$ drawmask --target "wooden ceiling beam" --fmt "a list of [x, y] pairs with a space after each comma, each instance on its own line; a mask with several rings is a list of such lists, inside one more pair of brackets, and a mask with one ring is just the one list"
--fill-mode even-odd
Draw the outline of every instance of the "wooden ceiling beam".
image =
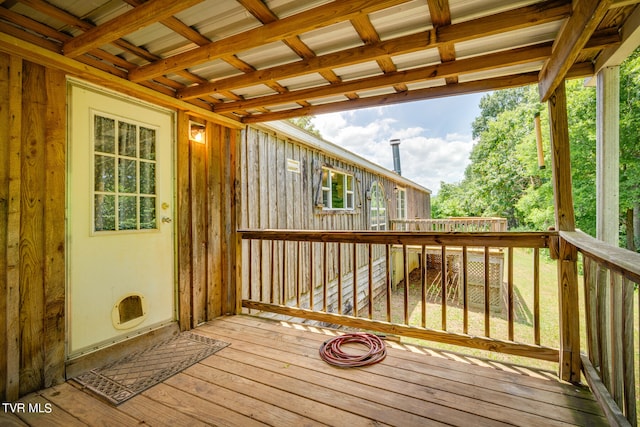
[[204, 94], [240, 88], [276, 80], [294, 77], [310, 73], [319, 72], [376, 59], [393, 54], [400, 54], [414, 52], [429, 46], [431, 33], [427, 31], [384, 41], [367, 46], [360, 46], [329, 54], [311, 57], [301, 61], [260, 70], [244, 75], [236, 76], [218, 80], [198, 86], [186, 88], [178, 93], [178, 97], [186, 99], [200, 96]]
[[554, 1], [544, 3], [549, 9], [528, 6], [500, 14], [500, 19], [490, 25], [485, 24], [487, 19], [483, 18], [438, 28], [439, 34], [444, 34], [442, 42], [435, 41], [435, 30], [418, 33], [400, 37], [311, 58], [305, 58], [305, 60], [256, 71], [248, 74], [221, 79], [205, 84], [186, 88], [178, 92], [177, 96], [182, 99], [195, 98], [206, 94], [235, 89], [316, 72], [321, 73], [332, 69], [378, 59], [388, 56], [405, 54], [431, 47], [435, 48], [444, 45], [469, 39], [469, 28], [476, 28], [485, 32], [476, 35], [480, 37], [504, 32], [565, 18], [569, 15], [571, 8], [565, 1]]
[[[292, 109], [248, 116], [241, 119], [243, 123], [255, 123], [278, 120], [288, 119], [296, 117], [329, 113], [365, 108], [376, 107], [401, 103], [440, 98], [523, 86], [537, 83], [538, 72], [530, 72], [516, 75], [512, 75], [461, 83], [451, 84], [441, 86], [410, 91], [349, 100], [327, 104], [313, 105], [303, 108]], [[568, 71], [567, 78], [583, 78], [593, 74], [593, 65], [589, 62], [576, 64]]]
[[242, 127], [238, 121], [214, 113], [209, 109], [201, 108], [163, 94], [154, 89], [148, 88], [86, 65], [75, 59], [68, 58], [4, 33], [0, 32], [0, 51], [21, 57], [25, 60], [40, 64], [47, 64], [48, 67], [62, 71], [72, 76], [78, 77], [100, 85], [106, 88], [115, 90], [127, 95], [166, 107], [181, 110], [186, 110], [199, 117], [204, 117], [214, 122], [234, 128]]
[[408, 0], [353, 0], [348, 2], [335, 1], [238, 34], [216, 41], [204, 46], [158, 61], [140, 67], [131, 71], [129, 76], [131, 81], [142, 81], [180, 69], [215, 60], [227, 55], [243, 51], [286, 38], [294, 36], [316, 29], [351, 19], [360, 14], [367, 14], [406, 2]]
[[[442, 27], [451, 25], [451, 15], [448, 0], [427, 0], [433, 27], [437, 30]], [[439, 55], [442, 62], [449, 62], [456, 59], [456, 55], [455, 46], [453, 42], [445, 43], [438, 46]], [[446, 78], [447, 84], [453, 84], [458, 82], [457, 76]]]
[[554, 49], [553, 53], [540, 72], [539, 79], [539, 90], [541, 102], [546, 102], [561, 82], [565, 79], [565, 75], [574, 63], [583, 48], [589, 40], [611, 5], [611, 0], [575, 0], [574, 9], [570, 17], [561, 30], [554, 44]]
[[66, 42], [63, 47], [63, 51], [66, 56], [73, 58], [118, 39], [123, 36], [134, 32], [145, 27], [169, 17], [202, 1], [203, 0], [149, 0], [141, 5], [84, 33]]
[[410, 91], [349, 100], [327, 104], [313, 105], [308, 107], [254, 115], [242, 118], [242, 123], [254, 123], [285, 119], [297, 117], [366, 108], [430, 99], [509, 88], [537, 83], [537, 72], [532, 72], [519, 75], [502, 77], [447, 85]]
[[459, 60], [398, 72], [340, 83], [333, 85], [316, 88], [304, 89], [283, 94], [272, 95], [243, 101], [220, 104], [214, 107], [215, 112], [231, 112], [241, 109], [257, 108], [258, 106], [279, 105], [310, 99], [316, 99], [344, 94], [345, 93], [391, 86], [396, 84], [439, 79], [469, 73], [543, 60], [549, 57], [552, 48], [551, 43], [544, 43], [535, 46], [520, 48]]
[[543, 3], [539, 3], [459, 23], [438, 28], [437, 33], [437, 43], [458, 42], [502, 33], [509, 31], [521, 29], [550, 22], [558, 21], [567, 17], [571, 14], [571, 2], [567, 0], [552, 0]]

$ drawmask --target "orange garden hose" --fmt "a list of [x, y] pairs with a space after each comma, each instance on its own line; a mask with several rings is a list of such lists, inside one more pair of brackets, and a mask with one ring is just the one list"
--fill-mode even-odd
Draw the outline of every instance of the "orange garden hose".
[[[319, 351], [320, 357], [328, 363], [335, 366], [342, 367], [356, 367], [374, 364], [379, 362], [386, 357], [386, 347], [381, 338], [375, 335], [366, 333], [351, 333], [332, 338], [324, 342], [320, 347]], [[352, 354], [346, 353], [342, 348], [342, 344], [355, 343], [367, 347], [368, 351], [365, 353]]]

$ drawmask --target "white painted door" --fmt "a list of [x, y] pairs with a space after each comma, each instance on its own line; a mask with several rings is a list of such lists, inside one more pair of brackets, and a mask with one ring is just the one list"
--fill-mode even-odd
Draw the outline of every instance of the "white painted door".
[[173, 201], [173, 157], [174, 113], [122, 97], [74, 81], [70, 86], [67, 218], [67, 262], [68, 266], [67, 315], [67, 357], [72, 358], [156, 328], [175, 320], [175, 303]]

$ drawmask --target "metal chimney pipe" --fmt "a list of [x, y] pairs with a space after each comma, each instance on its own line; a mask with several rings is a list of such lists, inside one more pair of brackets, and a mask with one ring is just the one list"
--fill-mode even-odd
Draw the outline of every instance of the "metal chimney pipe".
[[398, 139], [391, 139], [390, 142], [392, 149], [393, 156], [394, 172], [401, 176], [401, 170], [400, 155], [399, 148], [400, 140]]

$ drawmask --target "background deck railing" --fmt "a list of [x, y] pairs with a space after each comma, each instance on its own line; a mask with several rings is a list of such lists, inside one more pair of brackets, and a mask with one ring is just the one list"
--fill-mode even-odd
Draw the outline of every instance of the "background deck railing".
[[[242, 305], [245, 310], [267, 312], [326, 323], [370, 330], [555, 362], [559, 360], [559, 350], [541, 343], [540, 289], [540, 251], [549, 247], [550, 238], [558, 236], [553, 232], [521, 233], [478, 233], [311, 231], [274, 230], [240, 230], [239, 234], [243, 240], [242, 251]], [[528, 288], [534, 299], [527, 307], [530, 313], [525, 322], [530, 325], [526, 337], [520, 333], [517, 303], [521, 297], [514, 284], [513, 254], [517, 248], [525, 248], [532, 274], [527, 277], [528, 283], [517, 283], [519, 288]], [[494, 273], [492, 257], [504, 259], [504, 269], [499, 274], [504, 286], [489, 287]], [[414, 277], [414, 286], [411, 281], [394, 286], [391, 279], [393, 268], [402, 268], [405, 278]], [[497, 315], [507, 326], [503, 337], [493, 332]], [[462, 322], [453, 324], [447, 311], [462, 311]], [[480, 273], [471, 271], [472, 261], [482, 260]], [[491, 303], [496, 297], [498, 291], [499, 314]], [[469, 303], [473, 291], [479, 300], [476, 305]], [[412, 262], [418, 267], [410, 268]]]
[[408, 219], [394, 219], [390, 220], [391, 230], [402, 231], [446, 232], [506, 232], [508, 227], [506, 218], [490, 217], [453, 217], [441, 219], [422, 218]]
[[640, 283], [640, 254], [606, 244], [578, 231], [576, 232], [560, 232], [560, 237], [582, 255], [584, 268], [584, 306], [586, 343], [583, 343], [582, 368], [585, 376], [594, 393], [602, 405], [612, 425], [626, 425], [626, 420], [632, 425], [637, 425], [637, 396], [638, 384], [636, 360], [639, 356], [639, 346], [636, 337], [640, 317], [634, 308], [635, 300], [634, 296]]

